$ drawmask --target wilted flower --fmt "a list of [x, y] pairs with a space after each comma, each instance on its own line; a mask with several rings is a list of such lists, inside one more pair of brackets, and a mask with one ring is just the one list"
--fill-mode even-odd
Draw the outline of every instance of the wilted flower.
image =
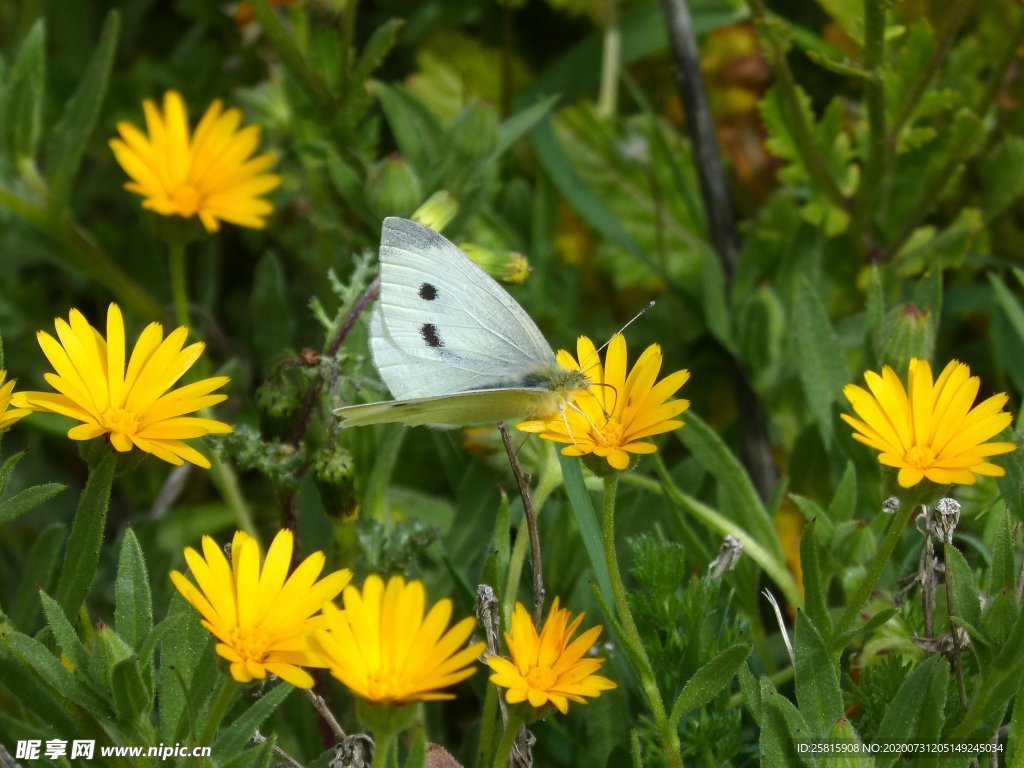
[[937, 484], [974, 484], [977, 475], [1003, 476], [1006, 470], [985, 460], [989, 457], [1013, 451], [1016, 445], [1008, 442], [986, 442], [1011, 424], [1012, 415], [1001, 410], [1008, 400], [1007, 394], [997, 394], [974, 406], [980, 386], [979, 377], [971, 377], [968, 365], [955, 361], [950, 362], [934, 382], [929, 361], [914, 358], [909, 362], [908, 383], [906, 388], [891, 367], [885, 366], [881, 375], [871, 371], [864, 374], [870, 392], [851, 383], [843, 389], [859, 419], [842, 413], [842, 418], [854, 428], [855, 439], [878, 450], [881, 464], [899, 469], [898, 484], [905, 488], [913, 486], [925, 478]]
[[232, 540], [230, 562], [211, 537], [203, 536], [202, 555], [192, 548], [185, 548], [185, 558], [198, 587], [177, 570], [170, 573], [171, 580], [181, 594], [202, 616], [202, 624], [217, 638], [216, 653], [229, 661], [232, 678], [241, 683], [264, 679], [270, 673], [298, 687], [309, 688], [314, 682], [310, 674], [302, 668], [325, 666], [307, 647], [307, 635], [323, 625], [322, 607], [336, 596], [351, 579], [351, 571], [343, 568], [317, 580], [325, 562], [324, 553], [316, 552], [308, 557], [288, 577], [294, 540], [290, 530], [282, 530], [275, 536], [261, 569], [259, 544], [242, 530], [237, 532]]
[[451, 599], [440, 599], [425, 615], [426, 593], [422, 581], [407, 582], [400, 576], [391, 576], [386, 586], [379, 576], [371, 575], [366, 580], [361, 591], [350, 585], [343, 593], [344, 611], [329, 605], [324, 607], [326, 624], [310, 638], [313, 649], [320, 654], [334, 677], [363, 699], [380, 704], [400, 704], [420, 700], [451, 699], [454, 695], [442, 691], [475, 673], [473, 662], [484, 650], [485, 642], [466, 644], [475, 626], [474, 618], [466, 618], [448, 629], [453, 607]]
[[522, 603], [517, 603], [511, 619], [511, 632], [504, 635], [512, 660], [490, 655], [486, 660], [493, 672], [490, 681], [507, 689], [506, 700], [511, 704], [527, 701], [536, 710], [550, 702], [563, 714], [568, 713], [568, 702], [586, 703], [585, 697], [596, 698], [601, 692], [617, 687], [613, 681], [596, 674], [605, 660], [585, 656], [603, 630], [601, 626], [592, 627], [573, 641], [572, 637], [585, 617], [582, 613], [570, 621], [570, 611], [560, 608], [556, 597], [540, 634]]
[[191, 136], [185, 102], [176, 90], [165, 93], [162, 113], [152, 100], [143, 101], [147, 133], [126, 122], [118, 122], [119, 137], [109, 142], [118, 162], [132, 179], [125, 188], [145, 198], [143, 207], [165, 216], [198, 217], [208, 232], [218, 231], [221, 221], [261, 229], [274, 207], [260, 196], [279, 186], [280, 176], [263, 173], [273, 162], [273, 154], [267, 153], [252, 158], [259, 141], [259, 127], [249, 126], [239, 129], [242, 114], [237, 108], [224, 111], [221, 101], [213, 101]]
[[623, 334], [616, 334], [610, 341], [603, 366], [593, 342], [585, 336], [578, 337], [576, 359], [564, 350], [558, 352], [557, 361], [566, 368], [584, 371], [591, 383], [589, 389], [576, 395], [574, 403], [553, 418], [519, 423], [517, 429], [538, 434], [541, 438], [571, 444], [561, 450], [566, 456], [593, 454], [604, 459], [616, 470], [624, 470], [630, 465], [631, 454], [647, 454], [656, 452], [656, 447], [643, 439], [679, 428], [684, 422], [676, 418], [690, 406], [686, 399], [670, 399], [689, 378], [689, 371], [679, 370], [657, 382], [663, 359], [659, 345], [651, 345], [641, 355], [627, 377], [627, 348]]
[[126, 364], [125, 326], [117, 304], [108, 306], [106, 339], [75, 309], [71, 310], [69, 320], [55, 319], [57, 339], [41, 330], [36, 338], [55, 372], [44, 377], [57, 393], [27, 391], [14, 394], [13, 403], [21, 408], [57, 413], [82, 422], [68, 430], [69, 439], [86, 440], [106, 435], [116, 451], [125, 452], [135, 447], [177, 466], [187, 461], [208, 469], [211, 463], [183, 440], [232, 431], [230, 425], [210, 418], [186, 416], [227, 399], [225, 393], [210, 394], [230, 380], [224, 376], [212, 377], [168, 391], [199, 357], [205, 346], [202, 342], [184, 346], [189, 330], [181, 326], [164, 338], [161, 324], [151, 322], [140, 335]]
[[16, 380], [5, 381], [7, 375], [5, 370], [0, 369], [0, 432], [4, 431], [16, 422], [32, 412], [28, 409], [16, 407], [12, 407], [13, 390], [16, 383]]

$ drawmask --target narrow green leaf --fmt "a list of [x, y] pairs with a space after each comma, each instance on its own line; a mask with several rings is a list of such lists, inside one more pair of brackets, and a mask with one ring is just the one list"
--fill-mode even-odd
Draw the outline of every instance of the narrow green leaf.
[[811, 738], [811, 734], [801, 712], [786, 698], [774, 690], [773, 686], [769, 690], [765, 684], [768, 678], [761, 676], [761, 689], [764, 708], [760, 737], [760, 764], [764, 766], [802, 766], [808, 763], [797, 753], [795, 742]]
[[57, 123], [50, 134], [46, 147], [46, 168], [52, 204], [56, 210], [62, 210], [66, 205], [83, 156], [96, 124], [97, 119], [104, 102], [119, 36], [120, 24], [120, 14], [116, 9], [107, 14], [97, 46], [89, 63], [81, 75], [77, 90], [65, 106]]
[[830, 649], [833, 653], [837, 653], [843, 649], [854, 638], [861, 634], [868, 634], [887, 622], [897, 613], [897, 609], [889, 607], [879, 611], [862, 625], [849, 630], [838, 636], [833, 638], [830, 643]]
[[0, 690], [6, 689], [34, 719], [53, 728], [54, 732], [73, 733], [79, 729], [73, 718], [75, 708], [62, 699], [58, 701], [56, 692], [46, 686], [15, 654], [9, 653], [0, 641]]
[[747, 664], [741, 664], [738, 671], [738, 679], [741, 692], [748, 710], [756, 724], [761, 727], [763, 715], [763, 706], [760, 686]]
[[1004, 508], [1000, 514], [999, 525], [996, 531], [992, 549], [992, 562], [990, 573], [989, 593], [994, 595], [1004, 590], [1014, 590], [1017, 572], [1014, 551], [1012, 527], [1009, 515]]
[[250, 343], [257, 355], [258, 360], [273, 361], [282, 349], [286, 349], [291, 341], [295, 325], [287, 290], [289, 283], [280, 260], [269, 248], [257, 262], [249, 299], [250, 321]]
[[973, 627], [979, 626], [980, 616], [980, 605], [978, 595], [979, 591], [976, 585], [972, 571], [961, 553], [957, 550], [955, 546], [946, 544], [943, 548], [948, 577], [953, 580], [953, 603], [952, 610], [955, 616], [961, 617]]
[[[174, 622], [178, 628], [172, 638], [163, 637], [160, 643], [160, 663], [158, 684], [160, 740], [165, 743], [173, 743], [186, 733], [186, 726], [191, 724], [188, 719], [203, 704], [201, 700], [190, 701], [188, 695], [189, 690], [208, 662], [208, 657], [213, 656], [209, 633], [201, 626], [199, 614], [176, 592], [171, 600], [167, 615], [161, 626]], [[214, 687], [207, 678], [202, 688], [209, 693]]]
[[54, 689], [59, 696], [91, 712], [95, 715], [111, 714], [110, 707], [76, 679], [44, 645], [32, 638], [17, 632], [4, 633], [0, 641], [23, 665], [29, 668], [45, 683]]
[[122, 721], [133, 721], [152, 709], [152, 701], [149, 690], [144, 681], [138, 657], [133, 656], [116, 664], [112, 670], [111, 681], [115, 712], [118, 719]]
[[857, 497], [857, 479], [853, 463], [848, 460], [843, 474], [828, 509], [828, 516], [834, 524], [851, 520], [856, 509]]
[[567, 496], [583, 541], [597, 584], [606, 603], [612, 605], [613, 599], [610, 577], [604, 555], [603, 540], [600, 525], [589, 494], [584, 483], [581, 462], [576, 458], [563, 456], [559, 450], [557, 454], [560, 463]]
[[821, 569], [818, 543], [815, 532], [816, 522], [811, 520], [803, 529], [800, 544], [800, 552], [803, 584], [804, 588], [804, 605], [806, 616], [814, 625], [824, 639], [831, 636], [832, 625], [827, 606], [826, 597], [828, 582]]
[[67, 615], [75, 615], [87, 596], [96, 572], [99, 559], [116, 460], [115, 455], [111, 452], [90, 469], [89, 477], [81, 495], [65, 554], [64, 563], [57, 589], [56, 598]]
[[152, 599], [144, 555], [133, 530], [127, 528], [121, 547], [119, 565], [114, 587], [115, 593], [115, 629], [119, 636], [133, 648], [138, 651], [143, 642], [153, 629], [153, 616]]
[[406, 22], [401, 19], [389, 19], [375, 28], [361, 50], [357, 61], [352, 70], [351, 79], [359, 88], [364, 83], [382, 62], [394, 46], [399, 32]]
[[713, 429], [691, 410], [686, 413], [686, 426], [672, 433], [687, 447], [704, 469], [708, 471], [722, 487], [727, 489], [736, 506], [729, 510], [729, 517], [756, 537], [760, 544], [782, 562], [783, 555], [773, 523], [744, 467]]
[[798, 369], [808, 407], [816, 422], [825, 444], [831, 444], [833, 425], [832, 405], [851, 378], [838, 341], [824, 306], [804, 275], [800, 275], [795, 283], [791, 314], [791, 322], [795, 351], [799, 362]]
[[1006, 738], [1006, 760], [1004, 764], [1010, 768], [1024, 768], [1024, 690], [1019, 690], [1015, 698], [1009, 729]]
[[[925, 710], [926, 698], [933, 685], [933, 678], [937, 675], [948, 676], [948, 667], [938, 654], [926, 659], [915, 667], [907, 676], [886, 708], [879, 727], [876, 743], [882, 743], [914, 740], [918, 733], [918, 728]], [[876, 765], [880, 768], [887, 768], [897, 762], [899, 755], [878, 753], [876, 757]]]
[[853, 747], [863, 747], [863, 742], [851, 723], [846, 717], [842, 715], [833, 725], [831, 730], [826, 737], [827, 741], [832, 743], [849, 745], [850, 751], [838, 751], [822, 755], [818, 761], [819, 768], [874, 768], [875, 762], [872, 756], [862, 751], [853, 751]]
[[548, 116], [551, 111], [559, 100], [560, 96], [549, 96], [519, 111], [502, 122], [498, 128], [497, 143], [492, 157], [496, 158], [503, 154], [512, 145], [536, 126], [543, 119]]
[[45, 529], [39, 534], [25, 558], [20, 582], [10, 612], [11, 621], [16, 627], [28, 628], [33, 626], [40, 607], [39, 590], [51, 590], [59, 559], [60, 553], [66, 537], [66, 525], [55, 523]]
[[[25, 451], [19, 451], [6, 459], [0, 467], [0, 496], [5, 492], [9, 482], [11, 474], [15, 466], [25, 454]], [[2, 361], [0, 361], [0, 370], [2, 370]]]
[[835, 529], [827, 511], [814, 501], [798, 494], [790, 493], [786, 497], [793, 502], [807, 523], [815, 519], [822, 532], [821, 536], [823, 540], [828, 541], [832, 539]]
[[214, 754], [229, 754], [242, 748], [250, 739], [254, 731], [271, 715], [290, 693], [296, 689], [292, 686], [282, 681], [245, 710], [243, 714], [227, 727], [222, 730], [212, 745]]
[[880, 268], [876, 265], [872, 265], [869, 269], [869, 277], [866, 300], [864, 338], [866, 348], [872, 351], [877, 361], [878, 353], [876, 346], [876, 334], [884, 319], [886, 313], [884, 293]]
[[824, 640], [804, 612], [800, 612], [797, 618], [794, 642], [795, 664], [795, 682], [796, 696], [800, 711], [805, 718], [812, 736], [825, 737], [839, 718], [843, 716], [842, 694], [839, 684], [837, 663], [831, 656]]
[[686, 683], [676, 699], [671, 711], [670, 722], [677, 724], [685, 713], [705, 705], [723, 690], [737, 673], [738, 668], [742, 666], [750, 653], [752, 647], [744, 642], [730, 647], [723, 651], [699, 669], [694, 674]]
[[424, 768], [427, 756], [427, 739], [424, 727], [420, 726], [415, 728], [412, 738], [412, 743], [405, 763], [403, 768]]
[[422, 104], [400, 87], [388, 85], [379, 81], [372, 81], [372, 92], [381, 105], [400, 152], [425, 179], [438, 168], [438, 160], [443, 154], [443, 130], [436, 117]]
[[48, 595], [40, 590], [39, 596], [47, 622], [60, 648], [77, 670], [86, 669], [89, 662], [88, 654], [71, 623], [58, 604]]
[[10, 498], [0, 502], [0, 524], [8, 523], [30, 511], [54, 496], [64, 490], [65, 486], [58, 483], [48, 483], [29, 487], [23, 490]]
[[0, 93], [0, 119], [3, 129], [0, 137], [3, 141], [3, 146], [15, 166], [22, 160], [33, 158], [40, 129], [45, 86], [45, 25], [40, 17], [23, 41], [17, 56], [7, 75], [5, 84]]

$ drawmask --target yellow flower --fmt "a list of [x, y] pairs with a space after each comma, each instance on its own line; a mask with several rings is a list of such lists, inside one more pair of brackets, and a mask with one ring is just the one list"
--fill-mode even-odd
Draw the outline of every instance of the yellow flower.
[[164, 338], [161, 324], [151, 322], [140, 335], [126, 364], [125, 326], [117, 304], [108, 306], [106, 339], [74, 308], [68, 322], [58, 317], [55, 322], [58, 339], [40, 330], [36, 338], [55, 372], [45, 374], [45, 379], [57, 392], [20, 392], [14, 395], [14, 404], [27, 409], [62, 414], [83, 423], [69, 429], [68, 438], [85, 441], [106, 434], [116, 451], [127, 452], [134, 446], [172, 464], [180, 465], [187, 461], [209, 469], [209, 460], [182, 440], [232, 431], [230, 425], [209, 418], [191, 417], [186, 415], [226, 400], [227, 395], [210, 393], [230, 380], [224, 376], [208, 378], [168, 391], [199, 357], [205, 346], [199, 342], [183, 348], [189, 330], [181, 326]]
[[28, 409], [16, 407], [17, 403], [12, 407], [12, 399], [16, 399], [18, 395], [13, 395], [13, 390], [16, 383], [13, 379], [5, 383], [6, 371], [0, 368], [0, 432], [4, 431], [18, 421], [32, 412]]
[[259, 196], [279, 186], [280, 176], [263, 173], [273, 162], [273, 154], [267, 153], [252, 158], [259, 141], [259, 127], [249, 126], [239, 129], [242, 113], [236, 109], [224, 110], [219, 99], [209, 107], [191, 137], [186, 108], [180, 93], [169, 91], [164, 95], [163, 114], [152, 100], [143, 101], [147, 133], [126, 122], [119, 122], [117, 127], [121, 137], [110, 140], [109, 144], [118, 162], [132, 179], [124, 188], [145, 198], [143, 207], [165, 216], [198, 217], [208, 232], [218, 231], [221, 220], [246, 227], [261, 228], [274, 207]]
[[465, 646], [475, 626], [474, 618], [465, 618], [449, 629], [453, 607], [451, 599], [441, 599], [424, 615], [426, 600], [425, 588], [420, 581], [405, 582], [401, 576], [392, 576], [386, 586], [380, 576], [372, 575], [365, 580], [362, 592], [350, 585], [343, 593], [344, 612], [331, 605], [325, 606], [326, 628], [315, 633], [311, 639], [312, 646], [322, 657], [334, 677], [363, 699], [380, 704], [399, 704], [419, 700], [451, 699], [454, 695], [441, 691], [475, 674], [472, 663], [483, 651], [486, 643], [480, 642]]
[[583, 657], [596, 641], [602, 630], [600, 625], [593, 627], [572, 641], [572, 637], [585, 617], [582, 613], [571, 620], [568, 609], [561, 609], [556, 597], [539, 636], [526, 609], [520, 602], [516, 604], [511, 620], [511, 633], [505, 633], [505, 638], [512, 660], [490, 655], [486, 661], [494, 673], [489, 681], [507, 689], [506, 700], [511, 704], [527, 701], [531, 707], [538, 709], [550, 702], [563, 714], [568, 713], [568, 702], [586, 703], [585, 697], [597, 697], [603, 691], [618, 687], [611, 680], [596, 674], [604, 659]]
[[869, 391], [850, 383], [843, 390], [859, 419], [842, 413], [842, 418], [854, 428], [855, 439], [878, 450], [881, 464], [899, 469], [898, 484], [907, 489], [925, 478], [937, 484], [974, 484], [976, 474], [1001, 477], [1006, 471], [984, 459], [1015, 450], [1016, 445], [1008, 442], [985, 442], [1010, 425], [1013, 415], [1002, 410], [1008, 399], [1006, 394], [997, 394], [974, 406], [980, 385], [979, 378], [970, 376], [969, 366], [954, 360], [949, 363], [935, 382], [927, 360], [913, 358], [909, 364], [907, 389], [890, 366], [884, 366], [881, 376], [871, 371], [864, 374]]
[[323, 625], [322, 607], [336, 596], [351, 579], [351, 571], [343, 568], [317, 580], [325, 562], [324, 553], [316, 552], [307, 557], [289, 577], [294, 537], [286, 528], [275, 536], [261, 569], [259, 544], [242, 530], [236, 533], [231, 544], [231, 563], [210, 536], [202, 538], [203, 556], [191, 548], [185, 548], [185, 557], [198, 588], [179, 571], [171, 571], [170, 578], [180, 593], [202, 616], [202, 625], [218, 639], [216, 653], [229, 661], [231, 676], [240, 683], [265, 679], [269, 672], [298, 687], [309, 688], [314, 682], [310, 674], [300, 667], [322, 667], [320, 660], [308, 651], [306, 636]]
[[592, 341], [583, 335], [577, 341], [578, 360], [564, 350], [559, 351], [557, 361], [566, 368], [585, 371], [590, 380], [590, 389], [575, 396], [575, 402], [554, 418], [520, 423], [517, 429], [537, 434], [544, 439], [571, 444], [562, 450], [563, 455], [576, 456], [592, 454], [605, 459], [613, 469], [624, 470], [630, 465], [630, 454], [647, 454], [656, 452], [656, 446], [642, 439], [679, 428], [685, 423], [676, 418], [689, 407], [689, 401], [670, 399], [689, 378], [689, 371], [676, 371], [656, 383], [663, 359], [659, 345], [651, 345], [642, 354], [627, 377], [627, 351], [624, 336], [617, 334], [610, 340], [603, 367]]

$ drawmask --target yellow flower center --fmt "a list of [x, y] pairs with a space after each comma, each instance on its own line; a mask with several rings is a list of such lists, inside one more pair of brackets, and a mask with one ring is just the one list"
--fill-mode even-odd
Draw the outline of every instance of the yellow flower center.
[[549, 668], [534, 668], [526, 675], [526, 680], [530, 688], [540, 691], [550, 691], [557, 683], [558, 678], [554, 671]]
[[135, 435], [139, 426], [138, 419], [135, 413], [121, 408], [113, 408], [107, 410], [102, 416], [102, 422], [104, 427], [110, 432], [128, 435]]
[[195, 215], [198, 210], [201, 200], [200, 194], [196, 189], [189, 185], [183, 185], [176, 188], [172, 193], [171, 198], [180, 215], [187, 218]]
[[934, 451], [929, 446], [922, 446], [914, 445], [906, 454], [904, 459], [908, 464], [916, 469], [922, 470], [933, 467], [936, 459]]
[[367, 689], [370, 700], [379, 702], [397, 700], [403, 697], [405, 690], [399, 686], [399, 682], [393, 674], [387, 674], [379, 672], [369, 674], [367, 684]]
[[611, 447], [618, 447], [622, 445], [624, 438], [624, 426], [616, 419], [610, 416], [602, 427], [592, 429], [595, 444]]
[[238, 653], [244, 661], [254, 661], [261, 664], [266, 656], [269, 637], [261, 627], [232, 627], [230, 638], [230, 647]]

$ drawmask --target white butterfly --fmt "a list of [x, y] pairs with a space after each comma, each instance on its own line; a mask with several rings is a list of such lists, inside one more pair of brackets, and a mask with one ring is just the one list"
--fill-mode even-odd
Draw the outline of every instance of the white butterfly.
[[590, 386], [585, 373], [563, 367], [529, 316], [503, 288], [445, 238], [423, 225], [393, 216], [383, 222], [380, 251], [380, 296], [370, 318], [370, 345], [376, 367], [396, 400], [337, 408], [343, 427], [389, 422], [454, 426], [491, 423], [519, 418], [544, 418], [558, 413], [571, 402], [575, 392]]

